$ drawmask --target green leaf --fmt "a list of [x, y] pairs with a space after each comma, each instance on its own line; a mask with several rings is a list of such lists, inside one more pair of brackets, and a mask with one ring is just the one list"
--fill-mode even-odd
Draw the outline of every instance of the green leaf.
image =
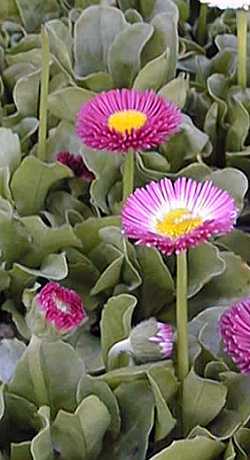
[[195, 336], [198, 340], [204, 347], [207, 350], [215, 357], [221, 357], [222, 353], [221, 342], [221, 336], [219, 330], [219, 319], [222, 314], [226, 309], [223, 307], [210, 307], [205, 309], [194, 318], [189, 324], [189, 331], [191, 335]]
[[173, 102], [179, 106], [182, 109], [185, 105], [187, 96], [189, 88], [189, 82], [188, 78], [185, 78], [185, 74], [181, 73], [178, 77], [172, 80], [160, 89], [159, 94], [168, 100]]
[[225, 269], [225, 263], [223, 259], [220, 255], [219, 250], [209, 242], [190, 250], [188, 254], [188, 272], [189, 276], [188, 283], [188, 297], [190, 298], [197, 294], [211, 279], [223, 273]]
[[68, 271], [67, 261], [64, 254], [50, 254], [44, 258], [39, 269], [33, 269], [19, 264], [15, 264], [15, 267], [35, 277], [43, 277], [52, 280], [61, 280], [67, 277]]
[[149, 369], [147, 373], [148, 378], [152, 388], [155, 400], [156, 408], [155, 440], [159, 441], [167, 436], [171, 432], [175, 425], [176, 421], [171, 412], [168, 405], [168, 401], [172, 398], [177, 391], [178, 387], [177, 381], [171, 369], [163, 367]]
[[64, 286], [68, 287], [77, 291], [82, 297], [88, 309], [96, 308], [99, 302], [96, 297], [91, 296], [90, 291], [94, 286], [98, 279], [100, 275], [99, 271], [92, 261], [77, 251], [77, 258], [71, 257], [68, 249], [67, 256], [69, 269], [69, 273], [67, 277], [63, 282]]
[[75, 229], [75, 233], [77, 237], [82, 243], [83, 247], [83, 251], [86, 255], [99, 244], [101, 240], [99, 233], [100, 230], [105, 227], [115, 225], [119, 226], [120, 222], [119, 216], [112, 216], [110, 217], [94, 218], [90, 218], [80, 224], [76, 225]]
[[65, 120], [73, 123], [75, 122], [76, 116], [79, 111], [81, 106], [94, 97], [94, 93], [88, 90], [82, 88], [76, 87], [69, 87], [60, 89], [50, 94], [48, 98], [48, 109], [50, 113], [61, 120]]
[[[183, 422], [186, 434], [197, 425], [206, 426], [216, 417], [224, 406], [226, 401], [227, 390], [226, 386], [221, 383], [211, 380], [202, 378], [196, 374], [192, 369], [184, 381], [183, 390], [183, 401], [182, 405], [183, 411]], [[189, 397], [192, 393], [192, 398]]]
[[225, 147], [227, 151], [240, 151], [244, 149], [244, 144], [246, 140], [249, 131], [250, 123], [249, 113], [242, 103], [236, 95], [232, 95], [228, 102], [228, 114], [227, 119], [229, 124], [229, 128], [227, 132], [226, 141], [226, 147]]
[[25, 441], [17, 443], [12, 443], [11, 446], [11, 457], [10, 455], [11, 460], [33, 460], [33, 458], [30, 449], [31, 445], [31, 441]]
[[84, 376], [80, 381], [78, 387], [77, 394], [77, 398], [78, 404], [85, 398], [91, 395], [95, 395], [104, 403], [108, 410], [111, 416], [111, 422], [109, 428], [112, 434], [115, 439], [119, 434], [121, 426], [121, 422], [118, 403], [113, 393], [108, 385], [103, 381], [98, 380], [97, 378], [93, 378], [89, 376]]
[[248, 189], [248, 181], [245, 175], [241, 171], [234, 168], [226, 168], [224, 169], [215, 171], [211, 173], [210, 177], [214, 184], [230, 193], [234, 199], [239, 209], [241, 210], [243, 206], [244, 202], [244, 197]]
[[108, 353], [114, 344], [128, 337], [130, 331], [132, 315], [137, 302], [136, 298], [134, 296], [126, 294], [122, 294], [118, 296], [111, 297], [108, 302], [104, 307], [102, 313], [102, 317], [100, 325], [101, 329], [101, 342], [102, 344], [103, 358], [106, 365], [108, 361]]
[[77, 154], [81, 153], [82, 146], [82, 142], [78, 137], [75, 132], [75, 127], [73, 124], [63, 120], [57, 126], [50, 134], [47, 141], [46, 150], [46, 159], [49, 161], [55, 161], [57, 154], [61, 151], [68, 151]]
[[42, 423], [42, 428], [36, 436], [32, 440], [31, 444], [31, 448], [32, 458], [35, 460], [54, 460], [54, 451], [51, 438], [50, 427], [50, 411], [49, 407], [44, 406], [39, 409], [38, 413], [41, 419]]
[[164, 0], [164, 12], [157, 10], [158, 2], [155, 3], [155, 10], [152, 16], [151, 24], [154, 28], [154, 32], [150, 40], [146, 45], [143, 51], [143, 63], [150, 61], [164, 52], [168, 48], [170, 52], [168, 64], [167, 81], [169, 81], [175, 78], [178, 53], [178, 15], [178, 9], [174, 3], [170, 0]]
[[249, 394], [250, 377], [249, 375], [239, 374], [231, 372], [223, 373], [223, 382], [226, 386], [228, 390], [227, 404], [227, 408], [234, 411], [239, 415], [241, 419], [241, 423], [244, 424], [249, 420], [250, 416], [250, 392]]
[[32, 4], [27, 0], [16, 0], [17, 6], [19, 10], [21, 17], [27, 31], [32, 32], [40, 28], [40, 24], [44, 22], [44, 20], [59, 14], [58, 4], [56, 0], [46, 0], [41, 4], [40, 0], [34, 0]]
[[[133, 366], [122, 367], [118, 369], [112, 370], [108, 372], [101, 377], [113, 390], [123, 383], [129, 383], [134, 382], [140, 380], [147, 380], [147, 372], [151, 369], [166, 367], [170, 369], [174, 375], [173, 364], [170, 360], [165, 361], [161, 361]], [[173, 386], [171, 384], [171, 392]]]
[[193, 439], [189, 439], [177, 441], [174, 441], [171, 445], [154, 456], [149, 460], [181, 460], [185, 457], [185, 460], [202, 460], [217, 460], [219, 455], [223, 452], [224, 448], [223, 444], [218, 441], [210, 439], [205, 437], [198, 436]]
[[56, 19], [46, 23], [46, 28], [48, 32], [50, 51], [56, 61], [62, 70], [69, 76], [73, 76], [72, 61], [72, 54], [73, 40], [69, 28], [61, 21]]
[[7, 262], [13, 262], [23, 257], [30, 246], [30, 235], [25, 228], [22, 222], [14, 218], [9, 218], [2, 214], [0, 221], [0, 260]]
[[[1, 406], [4, 401], [4, 412], [5, 413], [1, 413], [0, 427], [2, 444], [5, 448], [9, 448], [10, 444], [19, 442], [24, 440], [31, 439], [40, 428], [41, 423], [38, 415], [36, 406], [27, 400], [17, 395], [9, 393], [6, 387], [1, 387], [5, 391], [0, 395], [5, 398], [1, 400]], [[3, 409], [2, 405], [1, 410]]]
[[[27, 340], [31, 339], [30, 338], [30, 331], [26, 323], [25, 319], [23, 315], [20, 311], [18, 311], [13, 300], [7, 300], [2, 306], [3, 311], [10, 313], [11, 317], [11, 318], [17, 329], [17, 330], [21, 336]], [[19, 291], [17, 295], [16, 294], [15, 290], [11, 289], [11, 293], [14, 299], [17, 296], [20, 303], [22, 295], [25, 286], [25, 280], [28, 280], [25, 277], [26, 274], [24, 274], [24, 280], [21, 278], [24, 284], [21, 288], [19, 286]], [[34, 282], [34, 279], [31, 280]], [[18, 275], [20, 276], [20, 272]]]
[[23, 116], [37, 116], [38, 109], [39, 93], [39, 88], [41, 73], [40, 69], [28, 74], [24, 76], [18, 80], [13, 91], [13, 98], [17, 108], [18, 112]]
[[8, 274], [5, 270], [1, 269], [0, 270], [0, 292], [1, 292], [8, 288], [10, 284], [10, 278]]
[[51, 414], [54, 418], [59, 409], [69, 410], [70, 411], [76, 409], [76, 391], [77, 385], [84, 372], [84, 366], [82, 361], [71, 346], [61, 341], [51, 342], [43, 341], [33, 336], [31, 341], [16, 368], [15, 376], [9, 385], [9, 390], [17, 395], [24, 397], [38, 406], [47, 405], [51, 408]]
[[[154, 415], [154, 399], [147, 383], [142, 381], [141, 381], [120, 385], [115, 392], [115, 396], [117, 397], [121, 413], [121, 418], [123, 422], [121, 435], [117, 442], [112, 447], [112, 454], [114, 451], [114, 456], [112, 460], [144, 460], [148, 445], [150, 433], [153, 427]], [[103, 459], [106, 460], [110, 458], [110, 452], [105, 458]], [[105, 445], [104, 447], [104, 454], [105, 452]]]
[[11, 172], [15, 170], [19, 164], [21, 160], [21, 151], [19, 139], [17, 135], [13, 134], [11, 130], [2, 127], [0, 130], [0, 168], [8, 167]]
[[250, 236], [249, 234], [237, 229], [236, 229], [230, 233], [229, 234], [222, 237], [218, 240], [218, 243], [223, 245], [223, 247], [225, 247], [238, 255], [244, 260], [248, 262], [250, 262]]
[[182, 114], [182, 119], [183, 119], [180, 132], [176, 134], [176, 135], [169, 139], [169, 141], [161, 146], [161, 152], [164, 153], [171, 166], [171, 172], [179, 172], [179, 168], [183, 168], [186, 160], [192, 159], [192, 161], [196, 160], [198, 154], [210, 153], [210, 148], [209, 139], [207, 135], [202, 131], [197, 128], [193, 123], [189, 116]]
[[166, 82], [167, 78], [168, 64], [169, 52], [168, 50], [162, 54], [145, 65], [140, 71], [137, 76], [133, 84], [133, 88], [141, 90], [152, 89], [155, 91], [159, 90]]
[[19, 15], [15, 0], [3, 0], [1, 5], [0, 16], [1, 21], [8, 20], [12, 19], [16, 21], [19, 17]]
[[[44, 259], [51, 255], [53, 253], [60, 251], [69, 247], [81, 248], [81, 242], [76, 236], [71, 226], [69, 225], [63, 225], [59, 227], [48, 227], [39, 216], [30, 216], [22, 219], [22, 222], [29, 233], [32, 237], [32, 245], [26, 253], [25, 257], [22, 258], [22, 263], [30, 267], [38, 267], [43, 261], [47, 266], [48, 260], [44, 262]], [[53, 259], [56, 263], [56, 258], [51, 259], [51, 256], [49, 259], [50, 263]]]
[[140, 310], [144, 318], [157, 314], [161, 310], [163, 306], [169, 304], [174, 300], [175, 290], [174, 282], [168, 268], [164, 263], [162, 257], [159, 252], [152, 248], [142, 247], [137, 247], [136, 252], [141, 269], [142, 285], [140, 289]]
[[101, 275], [94, 286], [91, 291], [91, 295], [96, 295], [110, 288], [114, 288], [118, 283], [120, 278], [122, 266], [123, 264], [123, 255], [121, 255], [121, 256], [114, 260], [105, 270]]
[[75, 29], [75, 45], [74, 49], [75, 57], [75, 72], [77, 76], [83, 76], [100, 71], [106, 71], [107, 56], [112, 43], [117, 35], [123, 30], [126, 25], [125, 19], [121, 11], [117, 8], [105, 6], [93, 6], [84, 10], [84, 11], [76, 22]]
[[26, 347], [25, 344], [17, 339], [3, 339], [0, 343], [0, 380], [4, 383], [9, 382], [13, 376], [18, 362], [24, 352]]
[[141, 66], [141, 53], [145, 45], [152, 35], [153, 31], [153, 27], [151, 25], [144, 23], [135, 23], [137, 24], [130, 25], [116, 37], [110, 49], [108, 57], [108, 62], [109, 70], [111, 73], [116, 87], [120, 88], [132, 86], [134, 78], [139, 71]]
[[19, 167], [14, 174], [11, 183], [11, 189], [16, 205], [18, 212], [23, 215], [29, 215], [38, 213], [44, 206], [44, 203], [50, 187], [60, 180], [65, 178], [72, 177], [72, 174], [70, 170], [59, 163], [55, 164], [48, 164], [44, 163], [32, 156], [29, 156], [24, 159]]
[[223, 273], [215, 277], [194, 297], [189, 301], [190, 310], [190, 314], [197, 313], [207, 307], [216, 305], [227, 306], [236, 300], [249, 295], [250, 293], [250, 270], [246, 263], [244, 263], [240, 257], [235, 255], [232, 253], [221, 253], [221, 257], [225, 260], [226, 267]]
[[109, 152], [105, 151], [99, 151], [84, 149], [84, 158], [89, 169], [94, 172], [95, 179], [92, 183], [90, 188], [91, 200], [94, 205], [98, 207], [106, 214], [110, 212], [109, 210], [108, 195], [112, 187], [117, 181], [121, 179], [120, 167], [124, 160], [123, 161], [122, 155], [114, 155]]
[[250, 440], [249, 442], [250, 436], [250, 430], [249, 428], [245, 428], [243, 427], [236, 433], [234, 438], [237, 446], [240, 450], [240, 451], [245, 457], [245, 459], [249, 458], [250, 452]]
[[102, 446], [103, 437], [110, 424], [111, 418], [110, 414], [103, 402], [97, 397], [93, 395], [84, 399], [73, 414], [60, 410], [52, 427], [53, 438], [63, 457], [69, 460], [82, 459], [96, 459], [101, 450]]

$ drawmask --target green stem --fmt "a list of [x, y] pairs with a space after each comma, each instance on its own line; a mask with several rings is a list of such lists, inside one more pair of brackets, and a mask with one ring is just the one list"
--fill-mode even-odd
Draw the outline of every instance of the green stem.
[[41, 33], [42, 53], [42, 59], [41, 82], [40, 100], [39, 115], [39, 121], [40, 119], [38, 138], [38, 146], [37, 155], [40, 160], [44, 161], [46, 157], [46, 146], [47, 124], [47, 117], [48, 97], [49, 75], [49, 63], [50, 59], [49, 46], [48, 34], [45, 28], [46, 27], [42, 27]]
[[45, 382], [41, 364], [41, 359], [42, 355], [41, 350], [42, 341], [37, 336], [33, 335], [31, 341], [29, 345], [30, 349], [28, 354], [28, 358], [29, 368], [31, 379], [33, 383], [33, 386], [39, 407], [44, 405], [48, 405], [48, 395]]
[[126, 155], [125, 160], [123, 175], [123, 202], [125, 202], [128, 196], [133, 192], [134, 184], [134, 153], [133, 149], [129, 149], [129, 150]]
[[237, 26], [238, 48], [238, 84], [244, 89], [247, 85], [247, 11], [241, 10], [237, 10]]
[[188, 341], [188, 319], [187, 296], [187, 260], [186, 251], [181, 251], [177, 256], [177, 268], [176, 305], [177, 327], [177, 366], [178, 376], [181, 383], [182, 383], [189, 371]]
[[207, 14], [208, 8], [207, 4], [205, 4], [201, 3], [200, 8], [199, 16], [198, 20], [197, 33], [197, 39], [200, 45], [204, 45], [206, 37], [207, 21]]

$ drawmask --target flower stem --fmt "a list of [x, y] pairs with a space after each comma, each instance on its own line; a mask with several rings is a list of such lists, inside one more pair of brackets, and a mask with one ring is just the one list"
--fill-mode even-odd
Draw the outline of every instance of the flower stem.
[[197, 38], [198, 42], [200, 45], [204, 45], [206, 37], [207, 19], [207, 13], [208, 9], [207, 4], [205, 4], [201, 3], [200, 8], [199, 16], [198, 20], [197, 33]]
[[41, 349], [42, 341], [37, 337], [34, 334], [31, 339], [30, 346], [29, 344], [30, 350], [28, 356], [29, 369], [34, 390], [37, 400], [39, 406], [47, 405], [49, 400], [48, 399], [48, 394], [46, 386], [42, 369], [41, 360]]
[[243, 10], [237, 10], [237, 26], [238, 48], [238, 84], [244, 89], [247, 85], [247, 12]]
[[188, 341], [188, 320], [187, 297], [187, 260], [186, 251], [181, 251], [177, 256], [177, 276], [176, 297], [177, 295], [176, 304], [177, 326], [177, 366], [178, 376], [181, 383], [182, 383], [189, 371]]
[[134, 184], [134, 153], [133, 149], [129, 149], [129, 150], [126, 155], [125, 160], [123, 176], [123, 202], [125, 202], [128, 196], [133, 192]]
[[40, 98], [39, 117], [40, 122], [39, 126], [38, 141], [38, 146], [37, 155], [40, 160], [44, 161], [46, 157], [46, 145], [47, 123], [47, 115], [48, 97], [49, 75], [49, 63], [50, 59], [49, 46], [48, 34], [44, 26], [42, 26], [41, 34], [42, 50], [42, 59], [41, 82]]

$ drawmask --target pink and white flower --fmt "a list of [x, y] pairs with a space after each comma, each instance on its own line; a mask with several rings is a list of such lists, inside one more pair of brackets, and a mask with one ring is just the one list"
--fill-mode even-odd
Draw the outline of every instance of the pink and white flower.
[[180, 177], [174, 183], [169, 179], [165, 178], [157, 182], [152, 182], [144, 187], [136, 189], [134, 193], [129, 196], [122, 210], [122, 228], [127, 237], [134, 239], [137, 244], [155, 247], [165, 254], [169, 255], [197, 246], [212, 236], [224, 234], [232, 230], [237, 216], [237, 209], [233, 198], [225, 191], [214, 185], [212, 181], [198, 182], [190, 178]]

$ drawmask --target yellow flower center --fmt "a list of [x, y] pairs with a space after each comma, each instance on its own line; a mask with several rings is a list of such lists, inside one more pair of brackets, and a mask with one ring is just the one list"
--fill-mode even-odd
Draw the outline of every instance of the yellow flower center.
[[126, 110], [113, 113], [108, 119], [108, 127], [124, 135], [127, 131], [130, 134], [133, 129], [139, 129], [143, 127], [147, 120], [147, 116], [142, 112], [135, 110]]
[[179, 237], [188, 233], [202, 224], [203, 220], [197, 216], [193, 216], [191, 212], [184, 208], [180, 208], [173, 210], [169, 211], [163, 219], [157, 222], [156, 227], [157, 231], [161, 234], [174, 238]]

